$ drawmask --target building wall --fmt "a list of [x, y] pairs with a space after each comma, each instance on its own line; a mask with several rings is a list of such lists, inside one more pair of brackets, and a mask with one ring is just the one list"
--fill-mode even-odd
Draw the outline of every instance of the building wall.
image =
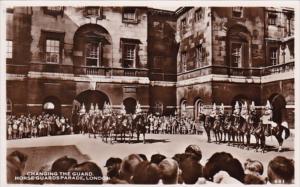
[[111, 56], [111, 62], [109, 62], [111, 67], [122, 67], [121, 59], [122, 57], [122, 51], [120, 47], [120, 38], [126, 38], [137, 39], [141, 41], [138, 54], [139, 54], [140, 68], [147, 68], [147, 10], [143, 8], [138, 8], [138, 23], [136, 24], [122, 22], [122, 7], [104, 7], [103, 10], [104, 19], [99, 20], [85, 17], [84, 14], [84, 8], [65, 7], [64, 15], [53, 16], [45, 14], [41, 7], [33, 7], [32, 24], [32, 29], [31, 34], [33, 38], [31, 45], [32, 58], [32, 62], [40, 63], [44, 60], [41, 57], [42, 50], [41, 31], [42, 30], [54, 32], [60, 32], [65, 33], [64, 40], [64, 52], [62, 64], [70, 65], [74, 64], [72, 58], [74, 54], [74, 52], [81, 57], [82, 51], [74, 51], [73, 48], [74, 36], [76, 32], [82, 25], [93, 24], [99, 25], [108, 31], [112, 40], [112, 51], [109, 51]]
[[[208, 7], [196, 7], [194, 8], [186, 8], [187, 10], [178, 16], [177, 21], [177, 25], [176, 40], [179, 44], [179, 48], [177, 56], [177, 72], [179, 73], [210, 65], [212, 64], [212, 51], [211, 45], [212, 47], [211, 38], [211, 24], [212, 26], [211, 17], [211, 9]], [[197, 67], [196, 62], [196, 47], [201, 44], [205, 53], [205, 58], [203, 62]], [[182, 63], [181, 56], [182, 52], [186, 52], [187, 57], [186, 68], [182, 67], [185, 65]], [[196, 20], [195, 16], [195, 12], [201, 8], [202, 19]], [[184, 30], [182, 27], [182, 20], [186, 19], [186, 26]]]
[[250, 59], [248, 67], [259, 67], [264, 66], [264, 9], [260, 7], [244, 7], [242, 11], [242, 16], [239, 18], [233, 17], [232, 12], [232, 7], [212, 7], [212, 47], [213, 65], [219, 65], [228, 66], [229, 62], [228, 56], [230, 53], [228, 50], [228, 41], [227, 43], [228, 35], [228, 31], [232, 28], [237, 25], [244, 27], [250, 34], [251, 39], [250, 40], [249, 49]]

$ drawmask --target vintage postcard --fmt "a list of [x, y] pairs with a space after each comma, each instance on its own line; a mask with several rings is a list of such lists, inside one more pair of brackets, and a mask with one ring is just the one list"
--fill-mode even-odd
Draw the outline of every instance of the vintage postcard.
[[1, 43], [2, 95], [3, 105], [1, 128], [2, 134], [1, 185], [44, 185], [55, 184], [59, 185], [92, 184], [129, 185], [144, 184], [158, 185], [173, 184], [191, 184], [196, 185], [233, 184], [237, 185], [256, 184], [268, 185], [279, 184], [297, 185], [296, 175], [298, 171], [299, 132], [296, 115], [296, 62], [300, 56], [294, 51], [299, 51], [299, 2], [239, 2], [215, 1], [207, 2], [161, 1], [121, 2], [98, 1], [10, 2], [1, 3]]

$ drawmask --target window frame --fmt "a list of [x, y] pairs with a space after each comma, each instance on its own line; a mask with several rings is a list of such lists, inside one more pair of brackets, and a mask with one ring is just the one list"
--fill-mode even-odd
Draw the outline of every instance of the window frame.
[[200, 44], [196, 46], [196, 67], [198, 68], [202, 66], [205, 60], [205, 49], [202, 44]]
[[[54, 17], [61, 15], [59, 16], [63, 16], [64, 14], [64, 9], [66, 9], [62, 6], [46, 6], [48, 7], [43, 7], [43, 10], [44, 14], [52, 16], [56, 16]], [[60, 8], [60, 10], [50, 9], [52, 8]]]
[[204, 18], [204, 16], [205, 12], [204, 14], [205, 9], [203, 7], [199, 7], [195, 12], [194, 14], [194, 18], [195, 22], [199, 22], [200, 20]]
[[268, 25], [274, 25], [274, 27], [277, 23], [278, 15], [275, 13], [268, 13]]
[[[230, 59], [231, 67], [234, 67], [241, 68], [243, 63], [243, 43], [241, 42], [236, 41], [232, 41], [230, 44]], [[238, 45], [240, 46], [239, 51], [234, 52], [234, 49], [237, 49], [233, 47], [235, 46], [233, 45]], [[235, 60], [238, 56], [239, 60], [238, 62], [235, 62]]]
[[[137, 24], [138, 22], [138, 9], [135, 7], [123, 7], [122, 10], [122, 22], [125, 23], [130, 23]], [[133, 14], [134, 16], [134, 18], [132, 19], [130, 19], [126, 16], [125, 15], [127, 14]], [[133, 9], [134, 9], [134, 13], [129, 13], [128, 11], [132, 10]]]
[[11, 40], [6, 40], [6, 59], [7, 59], [11, 60], [13, 57], [13, 41]]
[[180, 20], [180, 23], [181, 31], [183, 34], [187, 32], [187, 18], [184, 18]]
[[[13, 104], [11, 100], [12, 99], [7, 98], [6, 105], [6, 113], [12, 113], [13, 109]], [[9, 109], [10, 107], [10, 111]]]
[[[85, 56], [84, 54], [85, 61], [85, 65], [89, 67], [100, 67], [102, 63], [103, 59], [102, 53], [103, 49], [103, 45], [101, 41], [96, 42], [94, 41], [87, 41], [85, 44]], [[87, 56], [88, 52], [87, 54], [88, 45], [93, 45], [97, 46], [97, 50], [95, 54], [97, 54], [97, 58], [93, 58], [92, 56]], [[97, 65], [96, 66], [92, 65], [88, 65], [87, 59], [88, 60], [89, 59], [93, 59], [97, 61]]]
[[[122, 65], [124, 68], [136, 68], [137, 54], [137, 45], [139, 45], [135, 43], [123, 42], [122, 45], [122, 60], [123, 64]], [[129, 67], [125, 66], [125, 61], [128, 61], [129, 62], [132, 61], [131, 66], [130, 65], [128, 66]], [[128, 54], [128, 49], [131, 50], [133, 50], [133, 52], [130, 52], [129, 55]], [[133, 48], [128, 48], [130, 45]], [[127, 57], [129, 56], [133, 56], [130, 58], [129, 58]], [[128, 64], [130, 63], [126, 63]]]
[[187, 52], [186, 51], [182, 51], [180, 55], [181, 55], [180, 58], [180, 59], [182, 66], [182, 71], [185, 72], [187, 71]]
[[[44, 30], [41, 30], [41, 39], [43, 42], [43, 48], [42, 46], [43, 52], [43, 62], [45, 62], [47, 64], [61, 64], [63, 59], [63, 55], [64, 43], [65, 32], [56, 32]], [[47, 62], [46, 56], [47, 58], [47, 40], [55, 40], [59, 41], [59, 59], [58, 63], [54, 62], [56, 63]]]
[[[243, 7], [232, 7], [232, 17], [235, 18], [242, 18], [243, 16]], [[240, 15], [237, 15], [238, 14]]]
[[[46, 46], [45, 55], [45, 62], [48, 64], [59, 64], [61, 60], [60, 61], [61, 57], [61, 44], [60, 40], [51, 38], [46, 38], [45, 43], [46, 43], [45, 46], [46, 44], [45, 48]], [[58, 54], [58, 60], [57, 62], [51, 61], [47, 61], [48, 53], [53, 54]], [[54, 46], [56, 45], [52, 46], [50, 46], [52, 45], [48, 46], [48, 41], [51, 42], [51, 41], [54, 42], [58, 42], [58, 46]], [[58, 51], [48, 51], [49, 48], [55, 49], [53, 48], [58, 48]], [[50, 58], [51, 60], [51, 56], [50, 54]]]
[[[103, 7], [89, 6], [90, 7], [85, 7], [84, 11], [85, 17], [96, 17], [98, 19], [103, 19], [104, 17], [103, 11]], [[89, 13], [88, 14], [89, 10], [93, 10], [98, 12], [95, 14], [94, 13], [94, 12], [90, 14]]]
[[[279, 48], [274, 46], [270, 47], [269, 48], [269, 58], [270, 64], [271, 66], [275, 66], [279, 64]], [[274, 54], [275, 51], [275, 56]]]

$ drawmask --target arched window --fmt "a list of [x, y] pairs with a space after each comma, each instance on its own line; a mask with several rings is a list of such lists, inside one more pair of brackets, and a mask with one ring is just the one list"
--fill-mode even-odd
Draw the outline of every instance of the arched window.
[[199, 116], [200, 115], [203, 104], [201, 99], [197, 99], [195, 102], [194, 111], [194, 116], [196, 120]]
[[180, 108], [181, 116], [185, 116], [186, 114], [186, 109], [187, 101], [184, 99], [183, 99], [180, 104]]
[[54, 103], [50, 102], [46, 102], [45, 104], [44, 102], [43, 109], [46, 110], [54, 110], [55, 108], [55, 107]]
[[56, 114], [60, 115], [61, 111], [61, 103], [59, 99], [57, 97], [53, 96], [48, 96], [50, 97], [45, 98], [42, 106], [42, 110], [46, 113], [52, 114]]
[[8, 114], [12, 113], [12, 102], [8, 97], [7, 99], [7, 112]]
[[163, 113], [163, 103], [162, 103], [158, 101], [156, 103], [155, 101], [154, 112], [156, 114], [162, 115]]
[[227, 35], [227, 46], [228, 58], [229, 66], [232, 67], [242, 68], [243, 67], [249, 67], [250, 57], [251, 51], [250, 53], [251, 38], [250, 34], [246, 27], [245, 27], [241, 25], [234, 25], [228, 30]]

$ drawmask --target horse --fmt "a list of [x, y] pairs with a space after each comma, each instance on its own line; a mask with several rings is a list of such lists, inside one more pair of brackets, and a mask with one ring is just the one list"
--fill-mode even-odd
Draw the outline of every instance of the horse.
[[222, 141], [222, 135], [221, 122], [222, 124], [221, 116], [218, 115], [214, 121], [213, 124], [212, 131], [214, 132], [215, 136], [216, 143], [221, 143]]
[[[143, 115], [137, 115], [135, 119], [133, 119], [133, 130], [132, 132], [136, 132], [137, 136], [137, 140], [139, 143], [140, 134], [143, 134], [143, 142], [145, 145], [145, 134], [147, 129], [146, 127], [147, 121], [147, 117]], [[133, 137], [133, 133], [132, 134], [132, 139]]]
[[212, 128], [215, 118], [209, 115], [208, 115], [205, 117], [204, 128], [207, 134], [208, 139], [207, 142], [211, 142], [210, 133], [210, 131]]
[[222, 126], [223, 137], [224, 137], [223, 141], [226, 142], [226, 135], [227, 137], [227, 141], [228, 143], [230, 138], [229, 135], [230, 129], [232, 121], [232, 116], [228, 114], [226, 114], [222, 116], [223, 120], [222, 121], [223, 123], [221, 124]]
[[[227, 128], [228, 136], [228, 145], [230, 145], [230, 143], [233, 147], [234, 146], [236, 142], [235, 143], [235, 138], [236, 136], [237, 138], [239, 133], [238, 132], [238, 128], [240, 124], [240, 117], [238, 116], [231, 115], [231, 122], [229, 124]], [[238, 137], [237, 139], [238, 142]]]
[[[290, 135], [290, 131], [288, 127], [288, 125], [286, 121], [284, 121], [281, 123], [272, 122], [271, 124], [262, 124], [262, 125], [264, 129], [264, 134], [266, 137], [271, 136], [275, 136], [275, 137], [277, 140], [279, 145], [278, 150], [278, 152], [280, 152], [282, 151], [282, 147], [283, 141], [289, 137]], [[263, 149], [262, 151], [264, 151], [265, 145], [262, 145]], [[264, 141], [263, 143], [265, 143]]]
[[108, 142], [108, 138], [110, 138], [110, 142], [112, 143], [112, 138], [113, 132], [115, 128], [115, 124], [113, 118], [112, 120], [112, 116], [105, 116], [103, 120], [102, 121], [102, 128], [101, 126], [102, 132], [102, 141], [107, 143]]

